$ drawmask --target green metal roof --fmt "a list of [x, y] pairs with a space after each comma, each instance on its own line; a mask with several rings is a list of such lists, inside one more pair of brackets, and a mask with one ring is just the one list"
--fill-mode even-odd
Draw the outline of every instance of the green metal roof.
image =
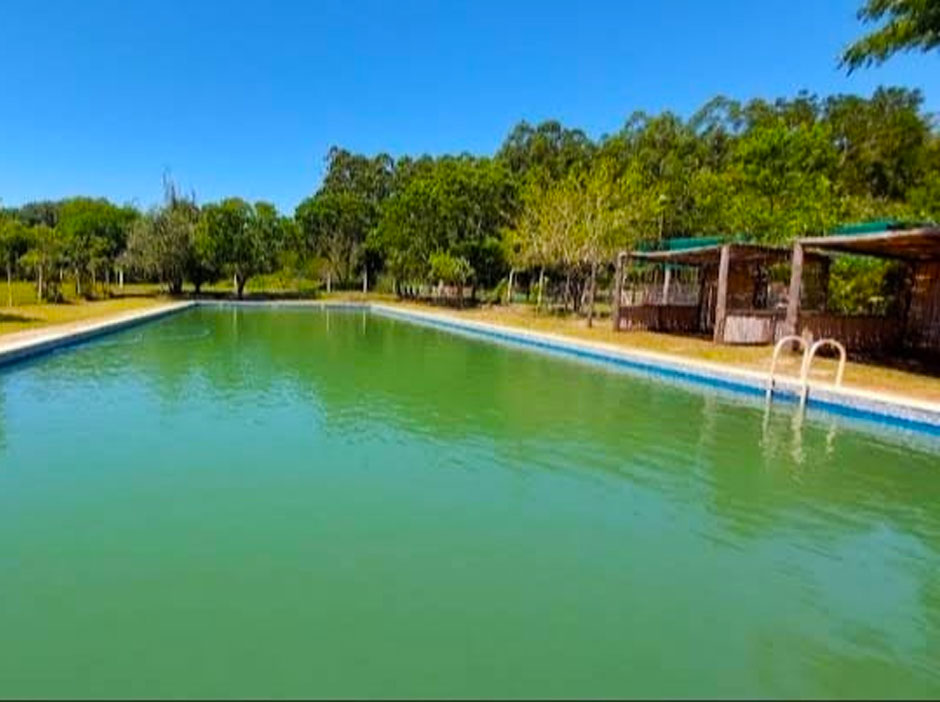
[[715, 246], [731, 242], [741, 242], [746, 240], [745, 236], [741, 234], [734, 235], [679, 237], [642, 242], [635, 248], [640, 251], [678, 251], [709, 246]]
[[684, 237], [680, 238], [666, 239], [662, 242], [664, 245], [661, 250], [666, 250], [675, 251], [706, 246], [719, 245], [725, 241], [725, 237]]

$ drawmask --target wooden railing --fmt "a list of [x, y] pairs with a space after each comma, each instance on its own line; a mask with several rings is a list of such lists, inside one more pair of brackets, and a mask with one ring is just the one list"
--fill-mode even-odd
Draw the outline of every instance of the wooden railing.
[[840, 341], [849, 351], [860, 352], [887, 351], [899, 347], [903, 336], [903, 325], [899, 319], [872, 315], [858, 316], [850, 316], [827, 313], [804, 312], [800, 315], [798, 332], [803, 333], [808, 330], [815, 339], [831, 338]]
[[733, 344], [772, 344], [777, 334], [778, 325], [783, 322], [785, 315], [785, 310], [734, 310], [728, 312], [725, 322], [723, 339], [724, 343]]
[[636, 331], [640, 330], [689, 333], [699, 331], [699, 311], [697, 306], [679, 305], [639, 305], [621, 307], [618, 328], [624, 331]]

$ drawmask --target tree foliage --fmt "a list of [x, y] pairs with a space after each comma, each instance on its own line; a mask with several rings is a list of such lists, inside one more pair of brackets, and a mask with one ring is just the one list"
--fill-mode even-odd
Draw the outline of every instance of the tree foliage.
[[930, 51], [940, 46], [940, 0], [866, 0], [858, 13], [858, 18], [868, 23], [881, 23], [880, 27], [851, 44], [843, 53], [842, 63], [850, 72], [862, 66], [882, 63], [897, 52], [913, 50]]
[[[618, 131], [597, 139], [557, 121], [516, 124], [493, 157], [473, 155], [411, 156], [365, 155], [334, 147], [328, 152], [323, 183], [287, 218], [268, 203], [231, 198], [199, 205], [167, 182], [164, 204], [145, 213], [90, 197], [32, 203], [0, 213], [26, 231], [15, 246], [0, 242], [11, 276], [23, 271], [35, 277], [39, 296], [65, 278], [92, 295], [95, 281], [116, 267], [147, 279], [161, 281], [174, 293], [227, 278], [241, 297], [250, 278], [288, 268], [293, 275], [325, 276], [340, 287], [380, 281], [407, 295], [432, 290], [442, 282], [460, 291], [511, 287], [514, 281], [534, 282], [569, 308], [591, 310], [597, 287], [609, 279], [609, 265], [618, 249], [653, 243], [660, 238], [730, 235], [784, 244], [801, 235], [825, 233], [839, 222], [888, 217], [921, 221], [940, 219], [940, 137], [918, 91], [880, 87], [871, 96], [798, 94], [793, 98], [739, 102], [719, 95], [686, 119], [674, 113], [633, 113]], [[843, 289], [836, 297], [849, 308], [874, 290], [888, 270], [844, 264], [832, 276]]]

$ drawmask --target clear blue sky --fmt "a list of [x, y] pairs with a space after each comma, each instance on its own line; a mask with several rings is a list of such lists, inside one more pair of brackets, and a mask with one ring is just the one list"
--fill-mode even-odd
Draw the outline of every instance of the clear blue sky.
[[9, 207], [33, 199], [85, 194], [148, 206], [159, 200], [164, 169], [202, 202], [230, 195], [270, 200], [288, 212], [320, 183], [325, 152], [333, 143], [362, 152], [386, 151], [394, 155], [450, 152], [493, 153], [515, 122], [556, 118], [596, 136], [618, 130], [632, 110], [673, 110], [686, 117], [716, 93], [738, 98], [789, 96], [804, 88], [820, 94], [870, 91], [880, 83], [922, 88], [928, 111], [940, 109], [940, 59], [935, 55], [898, 56], [883, 67], [846, 76], [836, 65], [840, 49], [863, 29], [854, 16], [860, 0], [680, 0], [593, 2], [586, 0], [449, 0], [414, 2], [405, 0], [296, 2], [217, 0], [102, 1], [4, 0], [0, 21], [0, 201]]

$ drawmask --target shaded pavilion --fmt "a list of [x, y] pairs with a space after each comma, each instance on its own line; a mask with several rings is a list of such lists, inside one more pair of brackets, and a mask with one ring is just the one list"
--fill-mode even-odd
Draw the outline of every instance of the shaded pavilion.
[[[793, 245], [791, 275], [786, 318], [781, 330], [815, 338], [835, 338], [853, 352], [886, 354], [907, 352], [924, 353], [932, 358], [940, 358], [940, 229], [936, 226], [921, 226], [909, 229], [887, 229], [798, 239]], [[874, 257], [901, 263], [905, 272], [895, 305], [881, 314], [844, 315], [832, 313], [827, 309], [826, 300], [815, 300], [808, 294], [814, 261], [828, 267], [828, 260], [840, 254]]]
[[[623, 252], [618, 256], [612, 312], [613, 326], [616, 331], [645, 330], [695, 335], [711, 335], [716, 343], [741, 344], [763, 344], [772, 342], [781, 335], [787, 314], [786, 285], [772, 274], [790, 265], [792, 250], [788, 247], [741, 242], [713, 240], [703, 245], [694, 245], [695, 240], [685, 240], [693, 242], [692, 246], [656, 251], [639, 251]], [[803, 252], [804, 260], [816, 261], [816, 254]]]

